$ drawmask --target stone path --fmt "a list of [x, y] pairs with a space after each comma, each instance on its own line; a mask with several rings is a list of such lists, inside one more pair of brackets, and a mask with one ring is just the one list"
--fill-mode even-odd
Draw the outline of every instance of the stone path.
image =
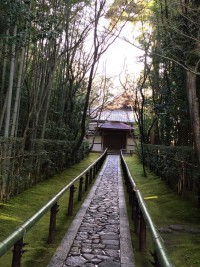
[[59, 246], [48, 267], [73, 267], [78, 266], [93, 267], [97, 266], [102, 267], [134, 267], [133, 255], [130, 237], [129, 226], [127, 218], [121, 175], [119, 164], [119, 155], [109, 155], [101, 171], [98, 176], [92, 189], [66, 235]]

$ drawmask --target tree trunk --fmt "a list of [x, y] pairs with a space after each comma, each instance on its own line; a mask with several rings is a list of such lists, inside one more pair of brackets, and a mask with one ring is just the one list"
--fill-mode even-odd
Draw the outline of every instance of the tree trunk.
[[[15, 41], [14, 39], [12, 46], [11, 53], [11, 57], [10, 74], [9, 80], [8, 95], [7, 104], [6, 117], [5, 126], [4, 137], [9, 137], [9, 130], [10, 122], [11, 104], [12, 97], [13, 85], [14, 74], [15, 56], [15, 48], [16, 46]], [[13, 37], [16, 37], [17, 30], [17, 26], [15, 26], [14, 29]]]
[[41, 139], [44, 139], [46, 130], [46, 127], [48, 114], [50, 102], [51, 93], [52, 81], [53, 78], [51, 78], [50, 82], [49, 80], [48, 89], [46, 103], [45, 108], [43, 120], [43, 124], [41, 136]]
[[0, 122], [0, 132], [2, 129], [4, 120], [7, 106], [8, 93], [7, 91], [5, 98], [3, 106], [1, 111]]
[[20, 101], [21, 85], [23, 70], [25, 58], [25, 53], [26, 49], [24, 46], [22, 49], [20, 61], [19, 74], [18, 76], [17, 87], [15, 99], [13, 115], [12, 125], [11, 132], [11, 137], [12, 137], [16, 136], [17, 120], [18, 122], [17, 116], [19, 113]]
[[0, 102], [2, 106], [3, 95], [4, 96], [5, 81], [6, 75], [7, 59], [8, 47], [8, 43], [9, 29], [7, 29], [6, 34], [5, 44], [4, 51], [4, 55], [5, 53], [3, 60], [2, 75], [1, 89], [0, 96]]
[[189, 104], [189, 108], [191, 125], [193, 131], [195, 146], [196, 151], [199, 164], [200, 162], [200, 115], [199, 104], [196, 89], [196, 74], [187, 71], [187, 81], [186, 85], [188, 100]]
[[25, 34], [23, 42], [23, 46], [22, 47], [20, 61], [18, 77], [16, 93], [14, 106], [12, 124], [11, 133], [11, 137], [13, 137], [17, 135], [17, 131], [18, 125], [17, 126], [19, 113], [20, 105], [20, 99], [22, 83], [22, 78], [24, 71], [25, 60], [26, 48], [27, 33], [28, 25], [29, 24], [26, 20], [25, 29]]
[[[7, 105], [7, 100], [8, 94], [7, 92], [5, 96], [4, 97], [5, 80], [6, 76], [7, 60], [8, 47], [8, 43], [9, 29], [7, 29], [6, 34], [5, 44], [4, 51], [4, 57], [3, 61], [2, 76], [1, 88], [0, 97], [0, 107], [3, 107], [1, 111], [0, 126], [0, 131], [1, 131], [3, 124], [4, 119]], [[4, 102], [3, 104], [3, 100], [4, 98]]]

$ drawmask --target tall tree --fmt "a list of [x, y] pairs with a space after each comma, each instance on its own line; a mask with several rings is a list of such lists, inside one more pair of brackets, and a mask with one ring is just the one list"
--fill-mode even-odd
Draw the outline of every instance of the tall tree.
[[[198, 87], [199, 65], [199, 14], [199, 3], [196, 1], [185, 1], [157, 0], [150, 2], [153, 4], [147, 8], [151, 11], [151, 16], [145, 16], [146, 30], [150, 32], [151, 45], [149, 46], [148, 55], [152, 60], [151, 76], [149, 81], [153, 88], [153, 97], [154, 107], [152, 111], [155, 115], [153, 120], [156, 127], [152, 127], [151, 130], [156, 129], [158, 138], [168, 145], [172, 143], [178, 144], [177, 135], [181, 128], [179, 124], [183, 123], [188, 131], [184, 131], [182, 126], [182, 132], [186, 132], [188, 140], [184, 142], [187, 144], [191, 143], [191, 139], [190, 130], [192, 129], [197, 156], [200, 163], [200, 116]], [[186, 123], [189, 109], [191, 127]], [[184, 110], [184, 105], [187, 105], [184, 112], [185, 118], [181, 114], [180, 110]], [[181, 95], [181, 99], [178, 99], [177, 95]], [[142, 37], [140, 41], [143, 45]], [[141, 49], [145, 49], [142, 44]], [[176, 79], [180, 79], [179, 83]], [[182, 94], [181, 91], [185, 90]]]
[[156, 1], [157, 21], [156, 31], [159, 38], [160, 55], [170, 61], [172, 61], [184, 68], [186, 73], [186, 81], [185, 88], [187, 93], [190, 115], [191, 126], [193, 131], [194, 139], [198, 159], [200, 163], [200, 120], [199, 97], [197, 93], [197, 83], [196, 79], [199, 74], [199, 42], [199, 3], [196, 1], [163, 1]]

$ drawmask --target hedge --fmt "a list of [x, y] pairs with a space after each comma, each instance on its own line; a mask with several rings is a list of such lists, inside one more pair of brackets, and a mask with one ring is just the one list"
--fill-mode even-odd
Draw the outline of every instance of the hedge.
[[72, 157], [72, 152], [75, 142], [52, 140], [31, 140], [31, 151], [26, 151], [25, 148], [24, 139], [14, 138], [0, 138], [0, 199], [7, 199], [11, 196], [17, 194], [44, 179], [47, 179], [57, 172], [61, 171], [72, 164], [78, 162], [86, 156], [89, 152], [89, 143], [85, 141], [82, 144], [77, 154]]
[[165, 146], [157, 145], [144, 145], [144, 152], [145, 164], [160, 177], [165, 180], [167, 184], [176, 190], [180, 194], [186, 194], [190, 191], [194, 192], [195, 194], [199, 194], [200, 170], [195, 152], [192, 147]]

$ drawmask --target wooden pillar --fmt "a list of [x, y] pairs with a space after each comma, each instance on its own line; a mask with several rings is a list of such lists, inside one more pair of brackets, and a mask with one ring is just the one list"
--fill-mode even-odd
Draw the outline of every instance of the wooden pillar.
[[82, 189], [84, 181], [82, 180], [84, 180], [82, 176], [79, 181], [79, 186], [78, 197], [78, 201], [81, 201], [82, 197]]
[[50, 211], [50, 217], [49, 230], [49, 234], [47, 243], [50, 244], [52, 244], [53, 243], [55, 239], [56, 223], [56, 215], [58, 211], [58, 206], [57, 201], [52, 207]]
[[151, 262], [154, 267], [162, 267], [160, 263], [159, 262], [158, 257], [156, 251], [155, 252], [150, 254], [153, 256], [154, 260], [154, 262]]
[[70, 192], [68, 206], [68, 213], [67, 213], [70, 217], [72, 215], [73, 211], [73, 207], [74, 197], [75, 187], [73, 184], [70, 188]]
[[23, 238], [22, 238], [14, 244], [13, 254], [12, 261], [12, 267], [21, 267], [21, 259], [23, 251], [23, 246], [24, 246], [23, 242]]
[[85, 191], [89, 190], [88, 189], [89, 179], [89, 174], [90, 173], [86, 172], [85, 183]]
[[145, 251], [146, 249], [146, 223], [143, 216], [142, 212], [140, 210], [140, 227], [139, 242], [139, 251]]
[[137, 200], [136, 199], [135, 212], [135, 216], [134, 220], [135, 224], [134, 231], [136, 234], [139, 234], [140, 228], [140, 210], [139, 205]]
[[92, 182], [93, 177], [92, 168], [90, 168], [89, 177], [89, 184], [93, 183]]

